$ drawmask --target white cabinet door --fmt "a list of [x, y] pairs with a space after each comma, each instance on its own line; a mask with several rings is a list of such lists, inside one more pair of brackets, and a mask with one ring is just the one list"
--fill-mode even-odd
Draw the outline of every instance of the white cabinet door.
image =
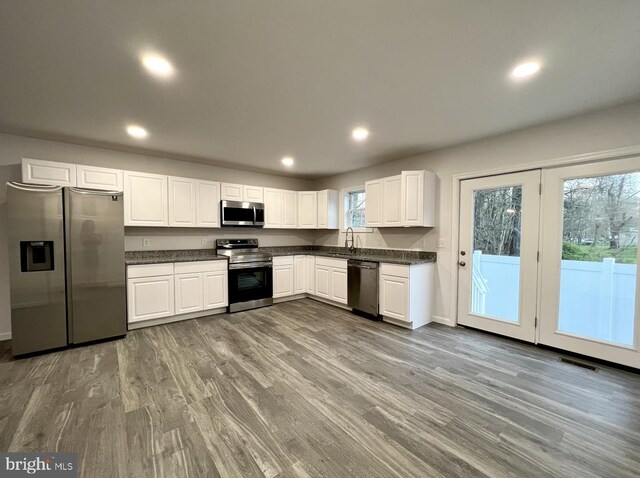
[[264, 188], [264, 195], [265, 217], [265, 228], [280, 228], [282, 225], [283, 201], [283, 191], [278, 189]]
[[127, 284], [128, 321], [129, 323], [170, 316], [174, 315], [174, 275], [164, 275], [166, 276], [147, 277], [128, 279]]
[[365, 219], [367, 227], [381, 227], [383, 224], [383, 206], [384, 202], [383, 195], [383, 180], [373, 180], [365, 182], [365, 195], [366, 199], [365, 206]]
[[326, 266], [316, 265], [315, 270], [315, 295], [327, 299], [331, 299], [331, 268]]
[[168, 185], [168, 180], [167, 176], [144, 173], [124, 171], [124, 195], [125, 217], [125, 225], [132, 226], [168, 226], [168, 199], [167, 195]]
[[317, 202], [318, 206], [317, 221], [317, 229], [337, 229], [339, 225], [338, 217], [339, 213], [338, 191], [334, 190], [317, 191]]
[[281, 209], [282, 213], [280, 226], [283, 228], [297, 228], [298, 226], [297, 210], [298, 200], [298, 195], [296, 191], [282, 191], [282, 207]]
[[300, 255], [294, 257], [294, 294], [302, 294], [306, 292], [306, 256]]
[[225, 307], [228, 305], [228, 293], [227, 270], [222, 271], [208, 272], [203, 274], [204, 284], [204, 310]]
[[26, 183], [63, 186], [77, 186], [76, 175], [76, 165], [67, 163], [48, 161], [34, 159], [22, 158], [22, 181]]
[[402, 226], [402, 177], [400, 175], [399, 175], [383, 179], [383, 226], [392, 227]]
[[190, 274], [181, 274], [175, 275], [175, 314], [178, 315], [203, 310], [203, 273], [192, 273]]
[[345, 269], [331, 268], [331, 275], [330, 286], [331, 288], [330, 299], [336, 302], [340, 303], [347, 304], [347, 296], [348, 292], [347, 285], [347, 270]]
[[303, 229], [317, 229], [317, 192], [313, 191], [302, 191], [298, 193], [298, 228]]
[[169, 193], [169, 225], [173, 227], [197, 227], [196, 210], [197, 181], [192, 179], [173, 177], [168, 177]]
[[273, 265], [273, 297], [276, 298], [293, 295], [294, 287], [294, 268], [293, 264], [283, 265]]
[[220, 182], [198, 180], [196, 183], [196, 192], [197, 226], [202, 227], [216, 228], [220, 227]]
[[409, 278], [386, 275], [380, 275], [380, 312], [383, 316], [387, 316], [394, 319], [410, 322], [408, 311], [409, 297]]
[[306, 282], [305, 280], [306, 292], [309, 294], [315, 295], [316, 293], [315, 281], [316, 269], [316, 260], [315, 256], [305, 256], [306, 266]]
[[263, 188], [261, 187], [243, 185], [243, 200], [247, 202], [252, 202], [263, 203], [264, 201]]
[[436, 178], [435, 174], [429, 171], [419, 170], [421, 171], [402, 171], [402, 226], [427, 227], [435, 227], [435, 194]]
[[113, 169], [82, 165], [76, 165], [76, 181], [77, 187], [92, 189], [114, 191], [123, 191], [124, 173], [122, 170]]
[[221, 199], [231, 201], [243, 201], [243, 184], [221, 183]]

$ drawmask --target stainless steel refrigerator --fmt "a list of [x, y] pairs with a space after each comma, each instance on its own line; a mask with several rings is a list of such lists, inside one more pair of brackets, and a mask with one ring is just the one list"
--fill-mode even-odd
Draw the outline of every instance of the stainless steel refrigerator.
[[123, 202], [121, 192], [100, 191], [68, 187], [7, 183], [7, 199], [12, 327], [12, 351], [14, 356], [126, 335], [126, 313]]

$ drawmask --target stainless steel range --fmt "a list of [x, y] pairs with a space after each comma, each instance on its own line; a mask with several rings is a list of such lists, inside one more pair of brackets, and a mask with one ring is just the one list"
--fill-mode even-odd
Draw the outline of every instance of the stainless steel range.
[[218, 239], [216, 243], [216, 250], [218, 255], [226, 255], [229, 259], [228, 283], [229, 301], [229, 312], [234, 312], [272, 305], [273, 301], [272, 255], [258, 250], [258, 239]]

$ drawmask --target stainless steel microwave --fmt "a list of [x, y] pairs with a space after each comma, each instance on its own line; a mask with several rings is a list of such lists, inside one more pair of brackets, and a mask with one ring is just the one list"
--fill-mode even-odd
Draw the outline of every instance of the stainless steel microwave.
[[224, 227], [238, 226], [251, 227], [264, 227], [264, 204], [260, 203], [229, 201], [223, 200], [221, 203], [221, 225]]

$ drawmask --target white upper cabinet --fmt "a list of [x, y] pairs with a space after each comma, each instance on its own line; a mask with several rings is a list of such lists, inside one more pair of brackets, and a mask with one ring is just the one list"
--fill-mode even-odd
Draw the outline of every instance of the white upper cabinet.
[[291, 191], [267, 188], [264, 188], [265, 222], [265, 228], [297, 228], [297, 207], [298, 199], [296, 191]]
[[339, 229], [339, 223], [338, 216], [339, 214], [338, 191], [334, 190], [323, 190], [317, 192], [317, 207], [318, 211], [317, 216], [317, 229]]
[[390, 227], [395, 227], [402, 226], [402, 179], [401, 175], [397, 175], [383, 179], [383, 226]]
[[198, 180], [196, 183], [196, 207], [197, 211], [196, 216], [198, 227], [216, 228], [220, 227], [220, 182]]
[[234, 201], [243, 201], [243, 184], [221, 183], [221, 200]]
[[303, 229], [317, 229], [317, 218], [318, 214], [317, 205], [317, 191], [300, 191], [298, 194], [298, 228]]
[[434, 227], [435, 225], [435, 174], [429, 171], [402, 171], [402, 226]]
[[399, 175], [365, 182], [366, 203], [365, 207], [366, 226], [371, 227], [434, 227], [436, 214], [435, 197], [436, 175], [429, 171], [421, 170], [417, 171], [404, 171]]
[[256, 202], [262, 203], [264, 200], [264, 193], [262, 187], [253, 186], [249, 186], [241, 184], [225, 183], [221, 183], [221, 200], [233, 201]]
[[192, 179], [173, 177], [168, 177], [169, 195], [169, 226], [176, 227], [197, 227], [196, 209], [197, 181]]
[[264, 188], [265, 221], [264, 228], [280, 228], [282, 223], [283, 191], [281, 190], [268, 188]]
[[298, 228], [298, 223], [297, 211], [298, 209], [298, 195], [296, 191], [282, 191], [282, 214], [280, 227], [285, 228]]
[[77, 186], [76, 171], [76, 164], [47, 161], [34, 159], [22, 158], [22, 181], [26, 183], [35, 184], [66, 186]]
[[383, 182], [382, 178], [377, 180], [367, 181], [365, 184], [365, 196], [366, 200], [365, 205], [365, 219], [367, 227], [383, 227], [382, 210], [384, 202], [383, 199]]
[[248, 202], [263, 203], [264, 201], [263, 188], [261, 187], [243, 185], [243, 201]]
[[123, 191], [124, 172], [121, 170], [82, 165], [76, 165], [76, 183], [77, 187], [92, 189], [114, 191]]
[[130, 226], [168, 226], [168, 177], [154, 174], [124, 171], [124, 197], [125, 225]]

